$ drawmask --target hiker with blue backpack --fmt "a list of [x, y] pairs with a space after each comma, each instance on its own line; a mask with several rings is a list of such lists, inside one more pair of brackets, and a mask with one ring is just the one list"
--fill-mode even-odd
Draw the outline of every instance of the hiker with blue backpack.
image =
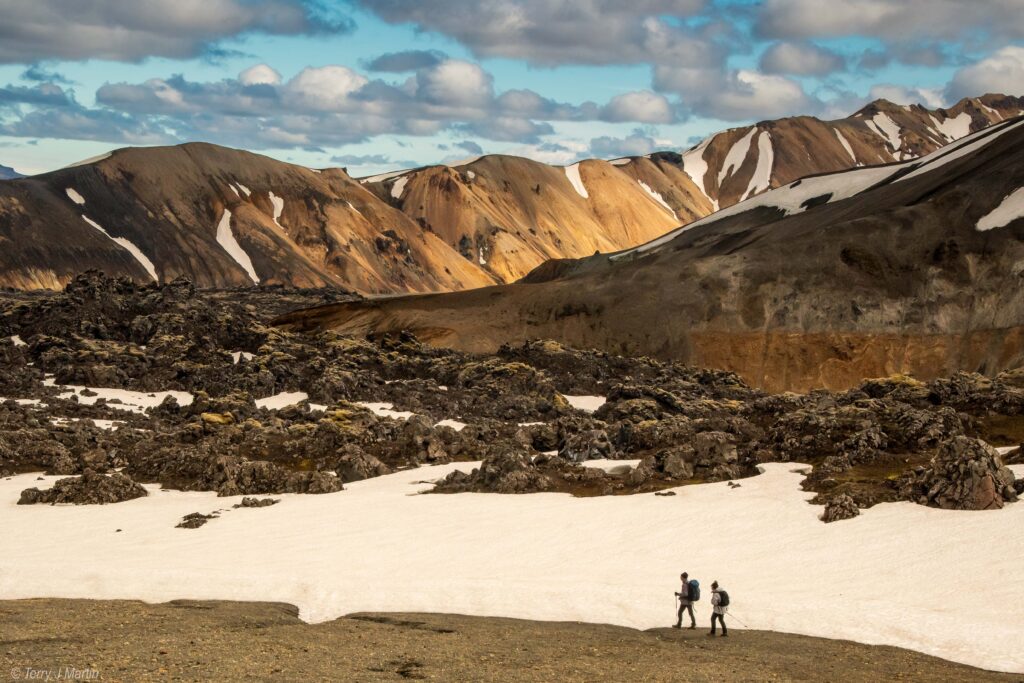
[[710, 638], [716, 635], [716, 620], [720, 623], [722, 631], [722, 637], [728, 637], [727, 629], [724, 618], [730, 603], [729, 594], [724, 590], [720, 588], [716, 580], [711, 584], [712, 590], [712, 595], [711, 602], [713, 610], [711, 624], [711, 631], [707, 634]]
[[693, 603], [700, 599], [700, 593], [699, 582], [695, 579], [689, 580], [687, 572], [681, 574], [682, 587], [680, 591], [675, 593], [679, 601], [677, 615], [677, 623], [672, 627], [677, 628], [682, 628], [683, 613], [688, 611], [691, 621], [690, 629], [696, 629], [696, 622], [693, 609]]

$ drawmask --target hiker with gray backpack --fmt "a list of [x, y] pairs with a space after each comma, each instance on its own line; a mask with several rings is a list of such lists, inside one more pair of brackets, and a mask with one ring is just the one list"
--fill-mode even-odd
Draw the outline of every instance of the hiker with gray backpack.
[[677, 628], [682, 628], [682, 623], [684, 612], [688, 612], [691, 622], [690, 629], [696, 629], [696, 622], [693, 607], [693, 603], [700, 600], [700, 591], [699, 582], [695, 579], [689, 580], [688, 573], [684, 572], [681, 575], [682, 586], [680, 591], [675, 593], [678, 599], [677, 623], [672, 627]]
[[716, 635], [716, 619], [721, 625], [722, 633], [722, 637], [728, 637], [727, 629], [724, 618], [730, 603], [730, 599], [728, 594], [724, 589], [720, 589], [716, 580], [711, 584], [712, 590], [712, 595], [711, 602], [713, 610], [711, 624], [711, 631], [707, 634], [710, 638]]

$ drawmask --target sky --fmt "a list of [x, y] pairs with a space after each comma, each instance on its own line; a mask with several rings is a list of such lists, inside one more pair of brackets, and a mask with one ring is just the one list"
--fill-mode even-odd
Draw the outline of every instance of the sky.
[[951, 105], [961, 98], [993, 92], [1024, 95], [1024, 8], [1021, 0], [36, 0], [0, 0], [0, 163], [28, 174], [46, 172], [119, 147], [202, 141], [253, 150], [286, 161], [314, 167], [343, 166], [356, 176], [495, 153], [517, 154], [556, 164], [690, 147], [711, 132], [792, 114], [841, 119], [880, 96], [900, 104]]

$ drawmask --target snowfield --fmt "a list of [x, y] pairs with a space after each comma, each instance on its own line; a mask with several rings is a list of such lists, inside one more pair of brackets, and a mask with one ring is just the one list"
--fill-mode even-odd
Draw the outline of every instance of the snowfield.
[[565, 173], [569, 181], [578, 194], [585, 199], [589, 199], [589, 195], [580, 175], [579, 167], [579, 163], [564, 167]]
[[1013, 221], [1024, 217], [1024, 186], [1016, 190], [1002, 200], [999, 206], [979, 220], [976, 226], [977, 231], [985, 231], [1006, 226]]
[[132, 242], [126, 238], [112, 236], [101, 226], [95, 221], [83, 214], [82, 217], [85, 222], [95, 229], [130, 253], [156, 283], [159, 281], [155, 266], [151, 260]]
[[[678, 574], [685, 569], [707, 586], [716, 578], [732, 595], [732, 625], [900, 646], [988, 669], [1024, 672], [1024, 621], [1018, 609], [1024, 597], [1024, 575], [1019, 564], [1024, 552], [1024, 503], [986, 512], [945, 511], [904, 503], [878, 505], [854, 519], [826, 525], [818, 520], [823, 508], [808, 504], [796, 463], [773, 463], [735, 489], [725, 482], [676, 488], [676, 496], [639, 495], [574, 498], [566, 494], [499, 495], [495, 494], [413, 495], [455, 469], [470, 470], [475, 462], [412, 469], [347, 485], [346, 491], [324, 495], [281, 495], [279, 505], [258, 509], [231, 509], [241, 497], [217, 498], [213, 493], [165, 491], [148, 485], [149, 497], [106, 506], [16, 506], [21, 490], [57, 480], [28, 473], [0, 481], [0, 518], [7, 551], [0, 556], [0, 599], [51, 597], [165, 601], [178, 598], [277, 601], [297, 604], [305, 621], [319, 622], [357, 611], [440, 612], [546, 620], [576, 620], [648, 628], [672, 624]], [[185, 513], [226, 511], [199, 530], [174, 529]], [[710, 621], [708, 595], [695, 606], [702, 627]]]
[[228, 254], [247, 274], [254, 284], [259, 284], [260, 280], [255, 272], [250, 258], [234, 237], [231, 227], [231, 211], [225, 208], [222, 217], [217, 226], [216, 241]]

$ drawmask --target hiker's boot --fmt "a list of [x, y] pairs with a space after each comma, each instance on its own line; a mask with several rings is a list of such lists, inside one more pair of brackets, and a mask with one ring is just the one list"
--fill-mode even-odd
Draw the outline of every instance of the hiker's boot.
[[679, 623], [672, 625], [672, 628], [679, 629], [681, 628], [681, 624], [677, 624]]
[[691, 625], [689, 628], [691, 630], [697, 629], [696, 628], [696, 623], [692, 624]]

